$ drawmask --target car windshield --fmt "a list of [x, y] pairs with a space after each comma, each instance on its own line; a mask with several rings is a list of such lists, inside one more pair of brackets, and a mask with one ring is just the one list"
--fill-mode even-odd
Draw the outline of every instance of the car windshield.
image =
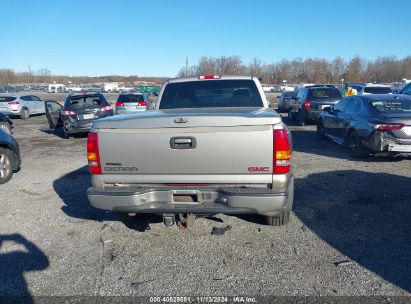
[[5, 96], [0, 96], [0, 102], [7, 102], [14, 101], [16, 98], [17, 97]]
[[254, 81], [250, 80], [213, 80], [197, 81], [170, 83], [166, 86], [160, 104], [160, 109], [187, 108], [227, 107], [263, 107], [263, 103], [258, 90]]
[[308, 99], [326, 99], [337, 98], [341, 98], [341, 95], [337, 88], [319, 88], [317, 89], [311, 89], [309, 94]]
[[128, 95], [120, 95], [118, 98], [118, 102], [129, 103], [133, 103], [140, 102], [144, 101], [144, 96], [141, 94], [132, 94]]
[[378, 94], [383, 94], [392, 93], [392, 91], [390, 87], [365, 87], [364, 90], [365, 93]]
[[411, 99], [397, 99], [399, 100], [380, 101], [382, 100], [372, 101], [370, 103], [374, 109], [378, 112], [383, 113], [394, 113], [407, 112], [411, 112]]
[[89, 106], [96, 106], [105, 105], [107, 104], [104, 98], [100, 95], [77, 95], [79, 96], [74, 96], [68, 97], [66, 102], [65, 107], [78, 108], [86, 107]]

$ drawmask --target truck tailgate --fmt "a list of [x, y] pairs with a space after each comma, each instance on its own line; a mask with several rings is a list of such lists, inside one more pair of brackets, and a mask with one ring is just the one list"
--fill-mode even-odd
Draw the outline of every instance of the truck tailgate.
[[[178, 183], [197, 182], [218, 183], [271, 183], [272, 179], [273, 151], [273, 125], [282, 121], [273, 110], [261, 110], [251, 111], [247, 109], [236, 111], [231, 110], [226, 113], [220, 109], [218, 113], [206, 112], [184, 113], [184, 117], [177, 113], [152, 112], [133, 116], [120, 117], [115, 120], [101, 120], [94, 123], [99, 135], [99, 147], [104, 183], [138, 183], [142, 182], [153, 183], [162, 183], [169, 182]], [[175, 123], [182, 119], [185, 123]]]

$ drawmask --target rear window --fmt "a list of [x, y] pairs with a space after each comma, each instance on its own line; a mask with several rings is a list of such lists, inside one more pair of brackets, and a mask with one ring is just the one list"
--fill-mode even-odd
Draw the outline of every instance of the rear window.
[[80, 108], [90, 106], [105, 106], [108, 104], [104, 97], [101, 95], [80, 95], [76, 96], [71, 96], [67, 98], [65, 105], [65, 107], [78, 108]]
[[405, 100], [399, 100], [379, 101], [371, 101], [370, 103], [374, 109], [378, 112], [383, 113], [396, 113], [407, 112], [411, 112], [411, 102], [410, 98]]
[[337, 88], [317, 88], [315, 89], [310, 89], [309, 96], [308, 94], [308, 99], [324, 99], [341, 98], [341, 95]]
[[13, 101], [17, 98], [16, 97], [2, 96], [0, 96], [0, 102], [8, 102]]
[[365, 93], [378, 94], [385, 94], [392, 93], [392, 92], [391, 88], [387, 87], [365, 87], [364, 90]]
[[288, 91], [290, 92], [285, 92], [283, 93], [283, 97], [288, 98], [290, 98], [296, 94], [294, 91]]
[[160, 109], [187, 108], [227, 107], [263, 107], [263, 103], [261, 97], [254, 81], [250, 80], [213, 80], [209, 81], [196, 81], [176, 83], [171, 83], [166, 86], [160, 104]]
[[141, 93], [140, 95], [135, 94], [132, 94], [128, 95], [119, 95], [118, 100], [118, 102], [129, 103], [133, 103], [140, 102], [144, 101], [144, 97]]

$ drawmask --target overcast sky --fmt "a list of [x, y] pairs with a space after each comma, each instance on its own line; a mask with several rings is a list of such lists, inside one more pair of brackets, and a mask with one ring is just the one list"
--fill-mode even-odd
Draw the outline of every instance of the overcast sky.
[[200, 1], [186, 0], [105, 1], [69, 0], [0, 0], [1, 6], [0, 68], [11, 68], [17, 71], [27, 71], [30, 64], [32, 70], [47, 68], [54, 74], [99, 76], [108, 74], [150, 76], [175, 76], [184, 64], [187, 55], [190, 65], [196, 64], [201, 56], [222, 56], [239, 55], [245, 64], [257, 57], [267, 64], [297, 57], [323, 57], [328, 59], [340, 56], [347, 58], [357, 55], [370, 59], [386, 55], [395, 55], [400, 58], [411, 55], [411, 41], [409, 31], [411, 27], [411, 1], [405, 0], [381, 1], [362, 0], [328, 1], [315, 0], [311, 1], [205, 0]]

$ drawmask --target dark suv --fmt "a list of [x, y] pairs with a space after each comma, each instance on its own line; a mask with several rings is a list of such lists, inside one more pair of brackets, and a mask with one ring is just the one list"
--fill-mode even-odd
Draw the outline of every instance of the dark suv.
[[64, 106], [54, 101], [46, 101], [46, 113], [50, 128], [54, 130], [61, 127], [65, 138], [69, 138], [70, 134], [87, 132], [91, 129], [91, 125], [94, 120], [114, 115], [113, 108], [106, 99], [102, 93], [91, 93], [72, 94], [68, 96], [65, 101]]
[[297, 120], [299, 125], [305, 125], [308, 121], [312, 121], [316, 122], [318, 119], [322, 110], [323, 109], [334, 105], [342, 99], [341, 93], [339, 91], [335, 86], [331, 85], [314, 85], [312, 86], [308, 86], [300, 89], [297, 94], [293, 99], [288, 114], [288, 118], [292, 121]]

